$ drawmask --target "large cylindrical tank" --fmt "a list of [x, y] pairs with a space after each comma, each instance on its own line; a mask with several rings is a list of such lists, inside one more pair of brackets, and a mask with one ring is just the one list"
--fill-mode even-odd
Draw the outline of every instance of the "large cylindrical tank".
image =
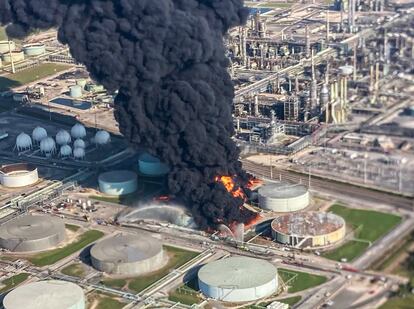
[[[0, 41], [0, 54], [8, 53], [10, 50], [13, 51], [17, 48], [16, 47], [15, 42], [11, 41]], [[10, 48], [9, 46], [10, 44]]]
[[47, 250], [57, 246], [65, 239], [66, 235], [65, 225], [63, 221], [57, 217], [25, 215], [15, 218], [0, 226], [0, 245], [1, 247], [14, 252], [33, 252]]
[[2, 60], [7, 63], [13, 62], [23, 61], [24, 59], [24, 52], [19, 50], [15, 50], [11, 52], [11, 56], [10, 53], [8, 53], [2, 54]]
[[3, 301], [4, 309], [57, 309], [55, 308], [64, 309], [86, 309], [85, 300], [85, 296], [82, 288], [75, 284], [67, 281], [53, 280], [44, 281], [32, 282], [18, 287], [7, 294]]
[[90, 251], [92, 264], [95, 268], [103, 272], [110, 274], [130, 277], [144, 275], [160, 269], [165, 266], [168, 261], [168, 257], [164, 252], [161, 242], [150, 236], [141, 234], [139, 235], [118, 235], [103, 240], [94, 245]]
[[28, 56], [38, 56], [43, 54], [46, 53], [46, 48], [44, 44], [26, 44], [28, 45], [24, 45], [23, 48], [24, 53]]
[[163, 163], [157, 158], [147, 153], [143, 153], [139, 158], [138, 164], [140, 173], [150, 176], [161, 176], [166, 174], [170, 171], [167, 165]]
[[100, 175], [98, 179], [99, 184], [99, 188], [101, 192], [109, 195], [116, 196], [124, 195], [132, 193], [136, 191], [138, 186], [137, 176], [134, 172], [126, 170], [116, 170], [114, 171], [106, 172]]
[[69, 87], [70, 93], [70, 97], [74, 98], [78, 98], [82, 97], [82, 87], [79, 85], [74, 85]]
[[94, 139], [96, 144], [99, 145], [105, 145], [109, 143], [111, 139], [110, 135], [107, 131], [103, 130], [99, 130], [95, 135], [95, 137]]
[[208, 263], [201, 268], [198, 273], [198, 281], [201, 292], [206, 296], [220, 301], [237, 303], [257, 300], [274, 294], [278, 288], [278, 277], [277, 268], [268, 262], [264, 260], [248, 257], [230, 257]]
[[309, 192], [306, 186], [298, 184], [293, 184], [285, 182], [274, 182], [261, 187], [258, 191], [259, 197], [259, 207], [266, 210], [270, 210], [276, 212], [290, 212], [302, 210], [308, 206], [310, 201]]
[[1, 184], [5, 187], [13, 188], [17, 188], [32, 185], [36, 183], [39, 179], [38, 175], [38, 171], [35, 165], [24, 163], [16, 163], [18, 164], [13, 164], [2, 166], [0, 169], [0, 178]]

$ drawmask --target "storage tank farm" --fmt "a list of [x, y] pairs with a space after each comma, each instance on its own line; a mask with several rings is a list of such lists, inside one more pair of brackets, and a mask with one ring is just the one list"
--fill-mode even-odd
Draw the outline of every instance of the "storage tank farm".
[[328, 247], [338, 243], [343, 240], [346, 234], [346, 225], [345, 220], [341, 217], [332, 213], [316, 212], [310, 211], [308, 212], [294, 213], [281, 216], [273, 220], [271, 224], [272, 236], [277, 242], [298, 248], [307, 249], [315, 249], [323, 247]]
[[262, 298], [267, 297], [275, 293], [278, 289], [278, 273], [277, 268], [265, 260], [248, 257], [230, 257], [208, 263], [201, 268], [198, 273], [198, 281], [201, 292], [206, 296], [224, 302], [244, 302], [258, 300]]
[[5, 223], [0, 226], [0, 247], [13, 252], [34, 252], [48, 250], [57, 246], [66, 238], [66, 234], [64, 222], [60, 219], [55, 217], [24, 215], [16, 218]]
[[144, 175], [147, 176], [157, 177], [166, 175], [169, 171], [169, 167], [164, 163], [163, 163], [157, 158], [147, 153], [143, 153], [145, 154], [140, 155], [138, 162], [139, 168], [139, 172]]
[[164, 252], [161, 242], [154, 238], [148, 235], [141, 235], [124, 234], [105, 239], [95, 244], [90, 251], [92, 264], [96, 269], [111, 275], [130, 277], [147, 274], [160, 269], [165, 266], [168, 261], [167, 256]]
[[136, 191], [138, 186], [138, 181], [137, 174], [131, 171], [125, 170], [115, 170], [113, 171], [105, 172], [99, 175], [98, 179], [99, 187], [100, 191], [105, 194], [113, 196], [120, 196], [130, 194]]
[[9, 292], [5, 297], [3, 301], [3, 305], [4, 309], [73, 309], [86, 309], [84, 292], [82, 288], [75, 284], [70, 282], [57, 280], [48, 280], [46, 281], [42, 281], [34, 282], [22, 285]]
[[258, 192], [259, 202], [259, 207], [263, 209], [281, 213], [288, 212], [292, 212], [302, 210], [308, 206], [310, 202], [309, 192], [306, 186], [298, 184], [294, 184], [286, 182], [281, 181], [279, 182], [275, 182], [269, 183], [259, 188]]

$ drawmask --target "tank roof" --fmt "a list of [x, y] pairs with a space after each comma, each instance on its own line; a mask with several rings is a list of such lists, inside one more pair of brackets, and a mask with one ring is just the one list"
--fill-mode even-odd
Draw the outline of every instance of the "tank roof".
[[231, 257], [208, 263], [199, 270], [198, 276], [201, 281], [209, 285], [219, 287], [223, 287], [227, 286], [234, 287], [238, 289], [251, 288], [263, 285], [274, 279], [277, 275], [277, 268], [265, 260], [247, 257]]
[[114, 170], [116, 171], [111, 171], [103, 173], [99, 175], [99, 181], [101, 181], [111, 183], [122, 183], [127, 182], [133, 180], [135, 180], [137, 177], [136, 173], [126, 170]]
[[143, 261], [154, 257], [162, 251], [162, 245], [160, 241], [148, 235], [117, 235], [103, 240], [94, 245], [91, 250], [91, 255], [96, 259], [106, 262], [122, 263]]
[[298, 184], [293, 184], [286, 182], [273, 182], [265, 185], [259, 188], [258, 193], [263, 196], [271, 198], [292, 198], [306, 194], [308, 190], [306, 186]]
[[41, 309], [72, 308], [82, 302], [84, 303], [84, 291], [77, 285], [70, 282], [54, 280], [50, 280], [48, 281], [42, 281], [26, 284], [16, 288], [5, 297], [3, 301], [5, 308], [15, 309], [19, 308]]
[[339, 229], [345, 225], [345, 222], [343, 218], [332, 213], [316, 212], [302, 212], [300, 213], [294, 213], [282, 216], [279, 217], [273, 220], [271, 225], [273, 230], [285, 234], [303, 236], [317, 236], [331, 233]]

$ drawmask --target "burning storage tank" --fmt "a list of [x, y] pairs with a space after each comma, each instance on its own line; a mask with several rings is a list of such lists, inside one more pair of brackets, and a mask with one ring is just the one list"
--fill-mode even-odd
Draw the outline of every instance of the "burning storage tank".
[[70, 282], [57, 280], [49, 280], [45, 281], [41, 281], [29, 283], [16, 288], [14, 290], [7, 294], [3, 301], [3, 305], [5, 309], [21, 309], [25, 308], [29, 309], [85, 309], [85, 296], [82, 288], [75, 284]]
[[137, 176], [134, 172], [126, 170], [115, 170], [100, 174], [98, 179], [100, 191], [108, 195], [117, 196], [126, 195], [132, 193], [136, 191], [138, 186]]
[[32, 185], [36, 183], [39, 180], [37, 167], [33, 165], [25, 163], [16, 163], [18, 164], [13, 164], [2, 166], [0, 169], [0, 176], [1, 184], [6, 187], [13, 188], [17, 188]]
[[91, 250], [91, 257], [92, 265], [97, 269], [108, 274], [124, 276], [136, 276], [146, 274], [161, 269], [168, 261], [167, 257], [163, 250], [161, 242], [147, 235], [117, 235], [103, 240], [94, 245]]
[[275, 240], [281, 243], [298, 248], [313, 248], [329, 246], [339, 242], [345, 237], [346, 231], [346, 224], [343, 218], [337, 215], [331, 213], [315, 212], [304, 212], [302, 213], [295, 213], [282, 216], [274, 219], [271, 225], [272, 233]]
[[169, 170], [168, 166], [160, 161], [159, 159], [147, 153], [143, 153], [139, 158], [138, 165], [139, 163], [139, 170], [142, 174], [150, 176], [161, 176], [167, 174]]
[[277, 268], [268, 262], [264, 260], [248, 257], [231, 257], [212, 262], [207, 264], [200, 269], [198, 273], [198, 281], [200, 290], [205, 296], [213, 298], [217, 300], [228, 302], [244, 302], [257, 300], [271, 295], [277, 291], [278, 287], [278, 277]]
[[36, 216], [27, 215], [18, 217], [0, 226], [0, 247], [15, 252], [33, 252], [47, 250], [57, 246], [65, 239], [66, 235], [64, 222], [58, 218], [46, 216]]
[[43, 54], [46, 53], [46, 48], [44, 44], [28, 44], [23, 46], [23, 50], [26, 55], [30, 57], [31, 56], [38, 56]]
[[259, 201], [259, 207], [263, 209], [278, 212], [290, 212], [302, 210], [308, 206], [310, 201], [309, 192], [306, 186], [298, 184], [293, 184], [286, 182], [273, 182], [267, 184], [258, 189]]

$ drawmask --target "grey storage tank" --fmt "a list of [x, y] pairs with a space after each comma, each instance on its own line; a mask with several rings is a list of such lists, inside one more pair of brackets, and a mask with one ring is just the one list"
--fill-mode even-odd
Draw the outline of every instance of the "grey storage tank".
[[119, 235], [102, 240], [93, 246], [90, 252], [93, 266], [97, 269], [108, 274], [130, 277], [146, 274], [160, 269], [165, 266], [168, 260], [166, 255], [163, 250], [161, 242], [150, 236], [146, 235], [130, 235]]
[[0, 226], [0, 247], [15, 252], [32, 252], [48, 250], [59, 245], [65, 238], [66, 234], [64, 222], [59, 218], [47, 216], [38, 216], [27, 215], [18, 217]]

